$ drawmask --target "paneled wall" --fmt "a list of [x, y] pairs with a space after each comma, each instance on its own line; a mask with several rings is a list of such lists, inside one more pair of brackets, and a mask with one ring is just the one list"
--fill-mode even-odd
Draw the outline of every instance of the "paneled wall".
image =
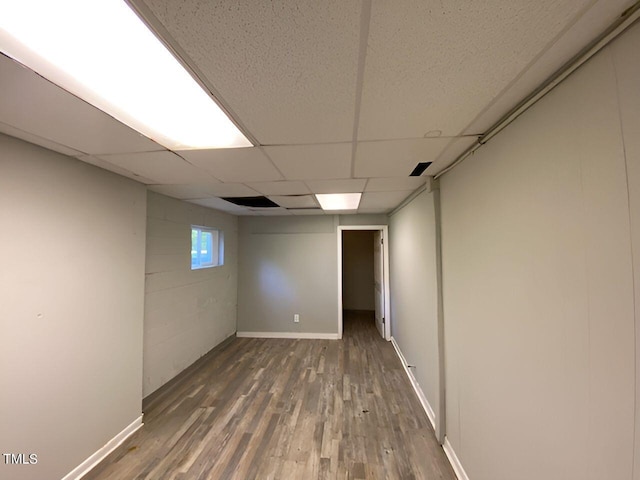
[[[639, 379], [640, 321], [635, 310], [640, 298], [640, 219], [640, 60], [640, 28], [638, 24], [605, 49], [473, 155], [441, 178], [443, 278], [447, 439], [471, 480], [563, 480], [640, 479]], [[423, 194], [391, 218], [393, 336], [419, 339], [427, 349], [434, 336], [427, 327], [434, 304], [425, 298], [425, 305], [413, 306], [433, 280], [432, 265], [404, 261], [432, 249], [429, 224], [431, 208]], [[434, 377], [419, 380], [427, 395]], [[415, 210], [415, 220], [405, 219]]]
[[429, 404], [434, 417], [440, 415], [438, 404], [439, 373], [438, 356], [436, 248], [435, 215], [433, 194], [424, 191], [411, 202], [391, 216], [389, 228], [391, 313], [392, 334], [407, 362], [414, 367], [412, 371]]

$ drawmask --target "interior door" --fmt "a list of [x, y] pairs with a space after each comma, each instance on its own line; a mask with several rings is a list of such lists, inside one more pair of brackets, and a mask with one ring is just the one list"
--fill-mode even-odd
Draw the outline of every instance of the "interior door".
[[374, 282], [375, 318], [376, 326], [382, 338], [385, 338], [385, 331], [384, 318], [385, 313], [384, 297], [384, 257], [383, 259], [384, 252], [382, 231], [375, 231], [373, 236], [374, 246]]

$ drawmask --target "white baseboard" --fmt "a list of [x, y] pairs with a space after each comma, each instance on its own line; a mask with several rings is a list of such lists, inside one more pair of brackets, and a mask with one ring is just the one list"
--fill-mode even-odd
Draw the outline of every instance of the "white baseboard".
[[434, 430], [436, 429], [435, 422], [435, 414], [424, 393], [417, 381], [412, 371], [407, 367], [408, 363], [394, 337], [391, 337], [391, 342], [398, 356], [418, 398], [430, 421]]
[[459, 480], [470, 480], [464, 469], [452, 446], [449, 441], [445, 435], [445, 440], [443, 446], [443, 448], [456, 475]]
[[142, 420], [143, 416], [142, 413], [139, 417], [109, 441], [101, 448], [89, 457], [63, 478], [62, 480], [79, 480], [92, 469], [101, 461], [114, 450], [143, 425]]
[[236, 336], [240, 338], [276, 338], [299, 339], [323, 339], [336, 340], [340, 338], [339, 333], [317, 333], [295, 332], [244, 332], [236, 331]]
[[[407, 366], [408, 364], [394, 337], [391, 337], [391, 342], [416, 393], [422, 406], [426, 413], [435, 431], [435, 414], [425, 395], [412, 372]], [[458, 479], [459, 480], [469, 480], [469, 478], [449, 441], [445, 435], [445, 438], [443, 448], [448, 459]]]

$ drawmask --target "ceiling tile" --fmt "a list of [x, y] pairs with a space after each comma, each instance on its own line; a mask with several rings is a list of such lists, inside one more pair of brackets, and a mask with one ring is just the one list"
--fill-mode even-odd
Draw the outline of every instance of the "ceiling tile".
[[176, 185], [148, 185], [148, 189], [161, 194], [184, 200], [197, 199], [201, 199], [213, 196], [212, 188], [200, 185], [180, 184]]
[[7, 124], [0, 122], [0, 132], [46, 148], [50, 150], [70, 156], [78, 156], [83, 153], [52, 141], [24, 131]]
[[254, 147], [248, 148], [213, 149], [205, 150], [194, 150], [178, 151], [177, 153], [191, 163], [207, 171], [224, 182], [253, 182], [277, 180], [283, 178], [260, 148]]
[[351, 177], [351, 163], [352, 147], [351, 143], [342, 143], [340, 144], [306, 145], [265, 147], [265, 151], [288, 180], [326, 179], [347, 178]]
[[372, 2], [372, 9], [358, 133], [358, 140], [373, 140], [393, 138], [422, 137], [427, 131], [440, 130], [446, 135], [458, 135], [476, 115], [498, 95], [566, 29], [593, 4], [593, 0], [521, 0], [482, 2], [426, 2], [422, 0], [406, 0], [400, 8], [396, 2]]
[[87, 163], [112, 172], [145, 184], [153, 184], [155, 181], [116, 165], [90, 155], [81, 155], [76, 157], [77, 159]]
[[211, 190], [215, 196], [222, 197], [248, 197], [259, 196], [260, 194], [254, 190], [243, 184], [237, 183], [221, 183], [216, 185], [211, 185]]
[[210, 198], [186, 200], [190, 203], [196, 204], [205, 207], [212, 208], [230, 213], [237, 214], [241, 212], [248, 212], [247, 208], [233, 204], [220, 198], [212, 197]]
[[269, 208], [259, 209], [253, 208], [249, 210], [254, 214], [261, 216], [287, 216], [292, 214], [285, 208]]
[[321, 209], [290, 209], [289, 212], [296, 216], [309, 215], [323, 215], [326, 213]]
[[359, 214], [384, 214], [389, 213], [389, 212], [394, 209], [386, 208], [359, 208], [357, 212]]
[[541, 57], [531, 64], [527, 68], [521, 75], [474, 119], [470, 118], [470, 123], [465, 129], [465, 133], [484, 133], [516, 105], [518, 104], [566, 63], [586, 45], [590, 43], [598, 33], [605, 31], [620, 15], [624, 11], [634, 4], [635, 0], [599, 0], [552, 44]]
[[300, 181], [279, 181], [275, 182], [247, 182], [247, 185], [257, 191], [264, 195], [297, 195], [309, 193], [311, 192], [304, 182]]
[[429, 175], [435, 175], [452, 163], [463, 153], [470, 147], [477, 142], [477, 137], [460, 137], [451, 141], [451, 142], [440, 154], [426, 172]]
[[164, 151], [110, 155], [101, 155], [97, 157], [102, 160], [120, 167], [152, 180], [157, 184], [198, 184], [203, 185], [217, 183], [219, 182], [205, 172], [195, 167], [187, 162], [179, 156], [172, 152], [164, 150]]
[[359, 142], [356, 150], [355, 177], [408, 177], [418, 162], [433, 162], [452, 139], [440, 137], [438, 138], [427, 138], [363, 142]]
[[312, 0], [289, 2], [213, 2], [205, 0], [178, 2], [171, 0], [145, 0], [144, 2], [205, 76], [248, 129], [263, 144], [307, 143], [351, 140], [352, 135], [358, 61], [361, 1], [332, 0], [319, 2]]
[[372, 178], [368, 180], [365, 190], [365, 192], [380, 192], [401, 191], [414, 190], [424, 185], [426, 181], [426, 177], [389, 177], [387, 178]]
[[276, 203], [280, 206], [286, 208], [306, 208], [319, 207], [314, 195], [293, 195], [291, 196], [269, 196], [269, 199]]
[[372, 213], [370, 209], [382, 209], [382, 211], [388, 211], [393, 209], [397, 206], [413, 192], [411, 191], [397, 191], [393, 192], [365, 192], [362, 197], [358, 211], [362, 213]]
[[339, 179], [335, 180], [310, 180], [305, 182], [313, 193], [354, 193], [363, 192], [366, 184], [366, 179]]
[[101, 154], [150, 151], [164, 148], [106, 114], [62, 89], [0, 53], [0, 83], [2, 90], [0, 97], [0, 122], [44, 139], [86, 154]]

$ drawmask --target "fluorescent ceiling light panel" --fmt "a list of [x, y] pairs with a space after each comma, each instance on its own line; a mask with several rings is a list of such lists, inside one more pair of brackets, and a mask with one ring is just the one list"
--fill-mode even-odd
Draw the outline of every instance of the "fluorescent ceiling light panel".
[[315, 195], [323, 210], [357, 210], [361, 197], [362, 193], [344, 193], [342, 194], [317, 194]]
[[0, 0], [0, 50], [46, 78], [157, 142], [170, 149], [244, 147], [253, 146], [220, 108], [137, 16], [123, 0]]

